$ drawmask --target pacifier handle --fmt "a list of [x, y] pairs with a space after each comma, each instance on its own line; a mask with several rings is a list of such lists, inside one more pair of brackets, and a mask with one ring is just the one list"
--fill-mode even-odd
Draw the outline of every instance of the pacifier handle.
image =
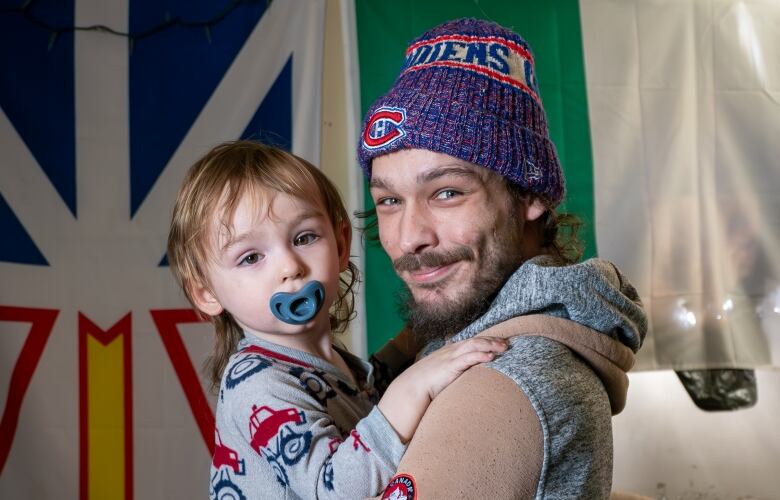
[[270, 299], [270, 308], [274, 316], [278, 319], [289, 324], [298, 325], [306, 323], [315, 317], [320, 310], [324, 302], [325, 295], [325, 291], [321, 282], [314, 280], [308, 283], [298, 291], [293, 293], [281, 292], [275, 293]]

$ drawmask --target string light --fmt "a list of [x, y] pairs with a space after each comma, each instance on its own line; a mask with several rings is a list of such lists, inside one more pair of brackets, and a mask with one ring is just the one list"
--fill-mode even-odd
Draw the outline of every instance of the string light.
[[164, 21], [145, 30], [134, 32], [125, 32], [117, 30], [105, 25], [75, 26], [54, 26], [31, 12], [36, 0], [25, 0], [22, 4], [16, 7], [0, 6], [0, 15], [19, 15], [32, 24], [49, 32], [48, 51], [52, 49], [61, 34], [79, 31], [93, 31], [128, 38], [131, 53], [135, 41], [141, 40], [175, 27], [180, 27], [194, 29], [202, 29], [209, 43], [212, 42], [212, 28], [217, 25], [235, 10], [243, 4], [256, 4], [265, 3], [266, 7], [270, 5], [272, 0], [233, 0], [222, 10], [207, 21], [193, 21], [185, 20], [178, 16], [173, 18], [168, 15]]

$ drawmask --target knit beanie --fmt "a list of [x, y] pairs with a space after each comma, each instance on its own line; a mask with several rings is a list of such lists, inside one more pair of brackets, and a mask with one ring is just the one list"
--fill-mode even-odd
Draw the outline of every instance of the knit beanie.
[[556, 150], [549, 137], [546, 116], [539, 96], [532, 55], [528, 44], [517, 34], [495, 23], [474, 19], [459, 19], [439, 25], [413, 41], [407, 49], [401, 73], [387, 94], [376, 100], [369, 110], [364, 121], [358, 149], [359, 162], [367, 177], [371, 178], [371, 163], [374, 158], [405, 148], [423, 149], [443, 153], [492, 170], [529, 192], [543, 196], [555, 206], [564, 196], [564, 181]]

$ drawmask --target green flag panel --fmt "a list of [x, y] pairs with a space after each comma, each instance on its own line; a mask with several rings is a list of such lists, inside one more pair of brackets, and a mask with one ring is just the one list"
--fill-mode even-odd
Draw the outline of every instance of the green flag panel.
[[[593, 196], [592, 163], [579, 9], [577, 0], [519, 1], [509, 3], [499, 0], [483, 0], [479, 2], [460, 0], [415, 2], [409, 0], [396, 2], [356, 1], [362, 114], [366, 112], [373, 101], [389, 89], [401, 68], [405, 48], [410, 41], [427, 30], [445, 21], [462, 17], [473, 17], [491, 20], [510, 28], [522, 35], [532, 47], [541, 95], [548, 118], [551, 136], [557, 148], [567, 181], [567, 197], [561, 209], [577, 214], [585, 222], [581, 236], [586, 245], [585, 256], [593, 256], [596, 251], [593, 223]], [[368, 334], [368, 352], [374, 352], [403, 326], [397, 312], [397, 297], [402, 285], [383, 250], [378, 244], [366, 243], [366, 303]], [[366, 187], [366, 207], [374, 207]]]

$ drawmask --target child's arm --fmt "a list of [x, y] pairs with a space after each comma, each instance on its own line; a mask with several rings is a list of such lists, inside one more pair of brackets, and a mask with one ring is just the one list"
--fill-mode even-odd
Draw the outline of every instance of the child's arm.
[[[310, 499], [339, 499], [360, 498], [377, 494], [391, 478], [406, 448], [377, 407], [351, 429], [338, 427], [328, 408], [337, 396], [334, 381], [314, 368], [277, 362], [264, 359], [254, 364], [265, 362], [265, 367], [231, 385], [224, 382], [219, 396], [223, 418], [218, 418], [219, 433], [226, 445], [239, 452], [243, 448], [249, 457], [237, 456], [242, 462], [246, 457], [247, 471], [240, 475], [226, 469], [237, 489], [241, 490], [246, 498], [274, 498], [287, 496]], [[253, 371], [251, 354], [238, 357], [228, 369], [243, 373]]]

